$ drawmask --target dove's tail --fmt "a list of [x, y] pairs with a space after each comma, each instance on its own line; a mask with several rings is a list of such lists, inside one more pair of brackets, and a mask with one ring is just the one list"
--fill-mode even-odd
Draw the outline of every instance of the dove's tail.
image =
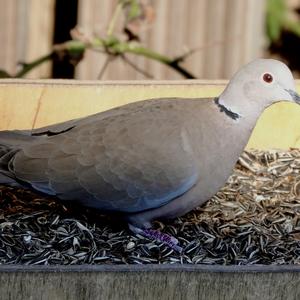
[[14, 174], [11, 173], [9, 166], [15, 154], [21, 149], [24, 144], [31, 142], [38, 137], [33, 136], [32, 137], [28, 131], [0, 131], [0, 184], [5, 184], [15, 186], [19, 185], [16, 180]]

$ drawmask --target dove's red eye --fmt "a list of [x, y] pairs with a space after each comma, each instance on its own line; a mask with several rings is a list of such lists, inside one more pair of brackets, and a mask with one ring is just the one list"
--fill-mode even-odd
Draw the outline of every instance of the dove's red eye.
[[266, 72], [263, 76], [263, 80], [268, 83], [271, 83], [273, 80], [273, 76], [271, 74], [267, 73]]

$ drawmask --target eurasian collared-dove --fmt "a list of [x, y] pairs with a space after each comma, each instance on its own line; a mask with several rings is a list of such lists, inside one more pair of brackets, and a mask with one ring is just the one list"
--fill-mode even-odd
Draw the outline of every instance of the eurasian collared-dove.
[[8, 184], [26, 186], [50, 195], [55, 195], [64, 200], [75, 200], [84, 205], [107, 211], [122, 212], [129, 223], [139, 228], [149, 228], [152, 220], [163, 218], [171, 218], [182, 215], [205, 202], [211, 197], [224, 185], [246, 144], [258, 118], [265, 108], [278, 101], [300, 102], [300, 97], [296, 94], [293, 77], [287, 66], [279, 61], [268, 59], [258, 59], [241, 68], [233, 77], [222, 94], [214, 99], [153, 99], [129, 104], [87, 117], [31, 131], [0, 131], [0, 182]]

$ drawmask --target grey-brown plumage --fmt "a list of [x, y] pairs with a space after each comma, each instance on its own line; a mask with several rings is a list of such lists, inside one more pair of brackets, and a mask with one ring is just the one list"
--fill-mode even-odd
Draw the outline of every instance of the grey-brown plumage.
[[[154, 99], [134, 103], [84, 118], [32, 131], [0, 131], [0, 179], [1, 183], [25, 185], [47, 194], [55, 195], [64, 200], [77, 201], [84, 205], [107, 211], [116, 211], [124, 213], [129, 222], [135, 225], [148, 227], [153, 219], [179, 216], [208, 200], [212, 196], [223, 186], [245, 146], [260, 114], [269, 105], [280, 100], [294, 101], [298, 99], [294, 91], [294, 83], [289, 69], [282, 63], [272, 60], [256, 60], [239, 71], [219, 98], [214, 99]], [[265, 82], [264, 74], [268, 74], [273, 78], [272, 82]]]

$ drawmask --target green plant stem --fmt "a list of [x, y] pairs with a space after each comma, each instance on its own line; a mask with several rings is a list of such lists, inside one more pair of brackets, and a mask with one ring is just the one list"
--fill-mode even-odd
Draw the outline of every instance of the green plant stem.
[[109, 23], [107, 31], [107, 36], [112, 36], [112, 34], [113, 34], [117, 19], [118, 19], [120, 14], [121, 14], [123, 6], [123, 1], [119, 1], [119, 2], [116, 7], [114, 11], [113, 15]]
[[[108, 50], [112, 53], [116, 55], [122, 55], [120, 54], [130, 53], [146, 57], [164, 64], [171, 68], [175, 70], [183, 76], [188, 79], [192, 79], [197, 78], [184, 68], [179, 65], [180, 60], [177, 58], [171, 58], [167, 56], [160, 54], [150, 49], [146, 48], [135, 42], [125, 42], [117, 41], [113, 44], [111, 44]], [[106, 42], [102, 40], [102, 46]], [[97, 43], [99, 46], [101, 43], [99, 40]]]
[[72, 57], [83, 55], [83, 54], [86, 49], [95, 50], [93, 51], [102, 50], [108, 53], [108, 55], [119, 56], [129, 53], [145, 57], [159, 62], [164, 64], [173, 69], [179, 73], [184, 77], [190, 79], [196, 78], [195, 76], [181, 66], [179, 64], [181, 60], [177, 58], [172, 59], [167, 56], [158, 53], [150, 49], [146, 48], [135, 42], [123, 42], [113, 37], [105, 39], [95, 39], [89, 43], [85, 43], [81, 41], [77, 41], [73, 40], [54, 46], [54, 47], [52, 52], [33, 61], [32, 62], [23, 64], [23, 68], [12, 77], [18, 78], [22, 77], [36, 67], [45, 62], [53, 59], [56, 54], [64, 53], [68, 53]]
[[23, 64], [23, 68], [12, 77], [18, 78], [20, 78], [22, 77], [36, 67], [45, 62], [51, 60], [53, 56], [53, 52], [52, 52], [48, 54], [39, 58], [38, 59], [31, 62], [32, 63], [27, 63]]
[[131, 53], [149, 58], [150, 59], [158, 61], [162, 63], [175, 70], [183, 76], [188, 79], [193, 79], [196, 77], [184, 68], [179, 65], [179, 62], [177, 58], [173, 59], [166, 56], [162, 55], [147, 48], [145, 48], [141, 46], [134, 46], [127, 43], [124, 44], [126, 45], [122, 45], [122, 49], [124, 47], [123, 53]]

